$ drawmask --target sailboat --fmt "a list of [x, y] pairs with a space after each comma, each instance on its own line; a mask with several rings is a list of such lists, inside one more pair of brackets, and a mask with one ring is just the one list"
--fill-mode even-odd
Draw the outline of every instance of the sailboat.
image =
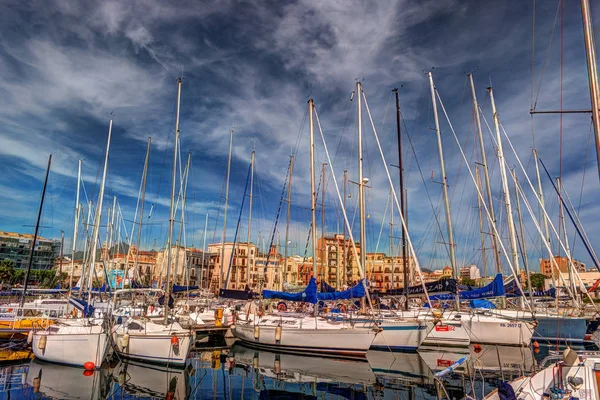
[[180, 77], [177, 82], [178, 87], [177, 98], [173, 169], [172, 176], [172, 186], [170, 206], [170, 219], [167, 246], [168, 255], [164, 301], [164, 315], [162, 321], [155, 320], [145, 317], [132, 317], [126, 318], [119, 324], [114, 327], [113, 334], [117, 352], [121, 357], [142, 361], [182, 367], [185, 363], [194, 339], [194, 334], [191, 330], [183, 328], [179, 323], [172, 320], [169, 311], [171, 307], [171, 270], [173, 258], [172, 253], [172, 241], [175, 212], [175, 193], [179, 142], [180, 132], [179, 128], [180, 102], [182, 81]]
[[108, 338], [107, 327], [104, 320], [93, 319], [94, 313], [94, 308], [91, 303], [93, 274], [95, 270], [96, 253], [99, 234], [105, 185], [108, 166], [108, 161], [113, 121], [111, 117], [109, 126], [103, 173], [98, 199], [98, 206], [96, 210], [88, 279], [88, 302], [71, 298], [72, 303], [81, 308], [83, 319], [64, 319], [45, 329], [31, 332], [32, 348], [35, 356], [41, 360], [63, 364], [79, 366], [84, 366], [88, 369], [100, 368], [107, 354], [108, 348]]
[[[236, 337], [252, 346], [261, 347], [283, 351], [316, 354], [336, 355], [346, 357], [364, 357], [378, 331], [372, 323], [358, 326], [348, 321], [337, 322], [318, 317], [317, 296], [317, 286], [315, 278], [317, 274], [317, 264], [316, 251], [317, 247], [316, 226], [316, 199], [314, 163], [314, 116], [316, 112], [311, 98], [308, 102], [308, 109], [310, 136], [311, 213], [311, 225], [313, 277], [305, 290], [299, 293], [289, 293], [270, 291], [263, 291], [263, 298], [284, 298], [291, 301], [305, 302], [313, 304], [314, 315], [280, 313], [269, 315], [254, 314], [248, 313], [245, 319], [239, 318], [232, 332]], [[361, 208], [361, 232], [364, 232], [364, 208]], [[359, 168], [362, 179], [362, 155], [359, 154]]]

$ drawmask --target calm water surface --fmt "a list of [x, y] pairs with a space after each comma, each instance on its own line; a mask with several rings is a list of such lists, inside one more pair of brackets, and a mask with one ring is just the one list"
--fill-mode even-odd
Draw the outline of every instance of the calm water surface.
[[232, 348], [199, 350], [193, 354], [185, 369], [173, 369], [132, 362], [116, 361], [90, 374], [79, 368], [49, 364], [34, 360], [27, 363], [2, 368], [0, 379], [0, 399], [242, 399], [437, 399], [439, 393], [433, 376], [465, 355], [469, 357], [466, 365], [443, 379], [444, 387], [450, 398], [461, 399], [469, 394], [479, 398], [493, 390], [502, 379], [509, 380], [538, 369], [560, 354], [560, 348], [543, 346], [534, 353], [533, 349], [499, 346], [471, 346], [468, 350], [436, 347], [423, 349], [416, 353], [393, 353], [382, 351], [369, 351], [366, 360], [358, 361], [275, 353], [236, 344]]

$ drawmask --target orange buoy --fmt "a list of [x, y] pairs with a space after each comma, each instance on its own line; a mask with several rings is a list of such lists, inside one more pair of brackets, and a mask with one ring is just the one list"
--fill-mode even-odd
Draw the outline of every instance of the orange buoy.
[[93, 371], [95, 368], [95, 364], [93, 362], [89, 361], [87, 362], [85, 362], [84, 365], [85, 370], [89, 371]]
[[534, 349], [539, 349], [539, 347], [540, 347], [538, 342], [536, 341], [534, 341], [533, 344]]
[[474, 346], [474, 350], [477, 354], [478, 353], [482, 351], [482, 349], [481, 345], [477, 344], [475, 344]]
[[171, 344], [173, 345], [177, 345], [179, 344], [179, 340], [177, 336], [175, 335], [174, 334], [171, 338]]
[[84, 370], [83, 373], [84, 376], [92, 376], [94, 373], [94, 371], [92, 370]]

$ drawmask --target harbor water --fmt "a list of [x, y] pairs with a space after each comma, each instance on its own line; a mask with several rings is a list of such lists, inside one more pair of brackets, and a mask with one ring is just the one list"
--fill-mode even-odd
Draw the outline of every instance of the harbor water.
[[[239, 343], [229, 346], [214, 348], [195, 349], [184, 368], [171, 368], [115, 359], [94, 371], [43, 362], [35, 359], [23, 363], [3, 366], [0, 375], [0, 399], [167, 399], [171, 400], [190, 399], [397, 399], [482, 398], [502, 382], [526, 375], [545, 367], [561, 357], [563, 347], [542, 345], [538, 348], [485, 345], [472, 345], [467, 348], [422, 347], [418, 352], [409, 353], [382, 351], [368, 351], [366, 359], [342, 359], [281, 353], [256, 349]], [[467, 362], [441, 378], [437, 378], [435, 374], [446, 369], [465, 356]]]

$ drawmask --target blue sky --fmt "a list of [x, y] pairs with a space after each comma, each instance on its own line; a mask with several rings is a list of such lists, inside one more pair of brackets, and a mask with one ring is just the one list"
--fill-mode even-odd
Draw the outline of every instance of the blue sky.
[[[227, 237], [233, 240], [251, 151], [256, 149], [256, 178], [252, 241], [270, 237], [290, 156], [298, 141], [294, 178], [291, 235], [295, 253], [304, 254], [309, 218], [308, 136], [304, 121], [307, 100], [314, 97], [339, 183], [345, 168], [356, 181], [356, 106], [350, 99], [357, 78], [361, 78], [388, 163], [397, 164], [394, 112], [391, 89], [398, 86], [405, 124], [414, 146], [414, 153], [404, 137], [410, 230], [422, 267], [439, 268], [448, 263], [447, 251], [432, 217], [435, 209], [446, 236], [439, 184], [439, 168], [430, 98], [424, 71], [433, 69], [435, 82], [471, 166], [480, 159], [475, 150], [472, 112], [466, 74], [474, 70], [477, 95], [488, 122], [493, 124], [486, 88], [492, 81], [500, 118], [529, 174], [534, 171], [531, 157], [532, 47], [534, 51], [534, 93], [539, 111], [560, 107], [560, 17], [550, 44], [558, 1], [536, 2], [535, 42], [532, 46], [532, 2], [424, 1], [392, 1], [388, 2], [342, 1], [249, 2], [235, 1], [170, 2], [147, 0], [124, 2], [47, 1], [5, 2], [0, 17], [0, 163], [0, 217], [2, 230], [32, 232], [48, 153], [54, 154], [48, 197], [44, 210], [42, 236], [57, 238], [61, 229], [71, 236], [78, 159], [82, 159], [86, 191], [96, 202], [99, 171], [111, 111], [114, 121], [105, 205], [116, 195], [125, 220], [133, 219], [148, 135], [153, 139], [148, 183], [146, 211], [155, 203], [153, 214], [143, 232], [145, 247], [164, 246], [167, 226], [176, 82], [183, 69], [181, 129], [182, 154], [193, 153], [189, 184], [186, 231], [188, 244], [201, 245], [205, 213], [209, 214], [208, 242], [219, 240], [222, 221], [216, 221], [224, 179], [230, 128], [235, 129]], [[573, 202], [581, 205], [580, 212], [592, 244], [598, 244], [600, 230], [594, 222], [600, 210], [595, 199], [599, 189], [595, 152], [588, 145], [590, 130], [589, 115], [568, 115], [563, 118], [563, 180]], [[441, 119], [459, 264], [482, 264], [475, 191], [443, 114]], [[563, 109], [589, 109], [586, 65], [579, 3], [566, 2], [564, 20]], [[365, 121], [365, 172], [373, 188], [367, 190], [368, 250], [388, 250], [388, 219], [377, 248], [389, 187], [369, 124]], [[534, 117], [537, 150], [554, 177], [559, 175], [559, 120], [557, 116]], [[341, 226], [334, 188], [328, 177], [326, 196], [326, 231], [331, 234]], [[530, 263], [537, 270], [537, 259], [546, 256], [530, 217], [524, 209]], [[502, 209], [498, 162], [484, 122], [496, 211]], [[557, 224], [557, 202], [548, 181], [544, 178], [549, 214]], [[580, 241], [575, 242], [575, 257], [591, 264]], [[324, 161], [323, 145], [317, 139], [317, 164]], [[247, 216], [243, 213], [240, 238], [245, 240]], [[350, 219], [354, 216], [355, 193], [348, 201]], [[505, 142], [508, 165], [517, 164]], [[506, 226], [501, 224], [502, 241], [508, 246]], [[592, 7], [594, 19], [600, 21], [600, 8]], [[283, 244], [284, 217], [277, 238]], [[530, 188], [525, 189], [537, 213]], [[567, 223], [572, 245], [574, 229]], [[414, 154], [423, 172], [423, 182]], [[492, 269], [488, 251], [488, 272]]]

